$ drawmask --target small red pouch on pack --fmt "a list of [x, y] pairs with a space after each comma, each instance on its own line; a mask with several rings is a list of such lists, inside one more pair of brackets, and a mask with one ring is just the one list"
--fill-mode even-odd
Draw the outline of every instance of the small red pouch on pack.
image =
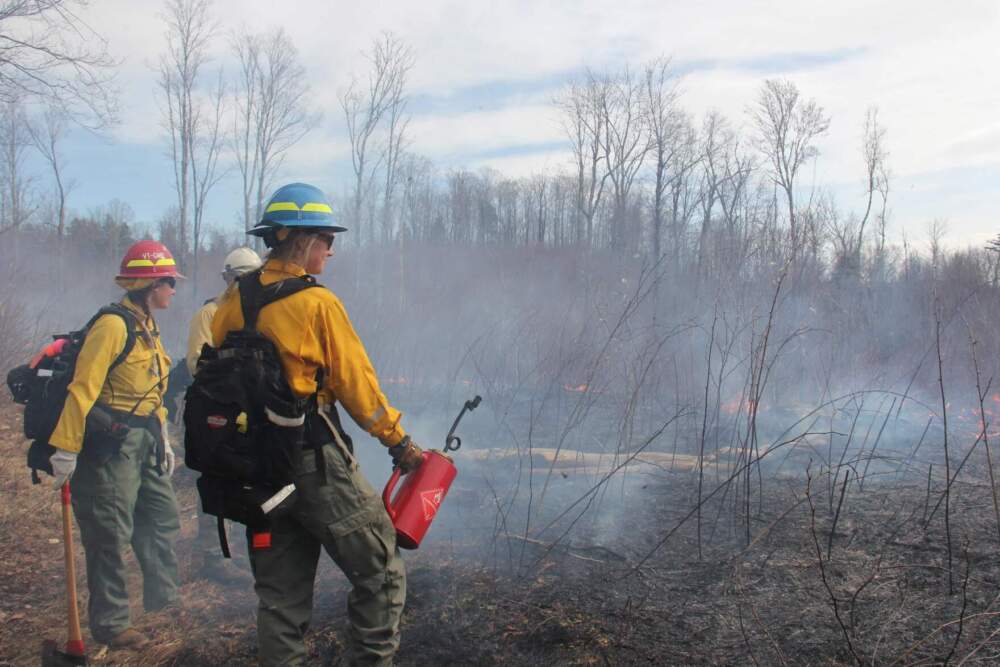
[[271, 546], [271, 532], [261, 532], [257, 533], [252, 533], [251, 545], [254, 550], [258, 550], [269, 549]]

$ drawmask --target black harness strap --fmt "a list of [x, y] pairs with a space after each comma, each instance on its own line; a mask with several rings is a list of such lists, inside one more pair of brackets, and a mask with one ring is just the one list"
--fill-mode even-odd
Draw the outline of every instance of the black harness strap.
[[217, 529], [219, 540], [221, 550], [224, 558], [230, 559], [231, 555], [225, 523], [225, 519], [220, 514], [217, 518]]
[[286, 279], [265, 285], [261, 284], [260, 279], [262, 268], [238, 277], [242, 313], [244, 318], [244, 330], [251, 331], [256, 329], [256, 322], [261, 310], [272, 303], [306, 289], [320, 286], [312, 276], [306, 275]]

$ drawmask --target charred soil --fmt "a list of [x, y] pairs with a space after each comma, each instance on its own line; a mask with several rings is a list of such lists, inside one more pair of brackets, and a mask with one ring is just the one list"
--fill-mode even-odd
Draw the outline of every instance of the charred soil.
[[[749, 545], [742, 494], [721, 492], [702, 507], [700, 557], [696, 515], [697, 479], [689, 473], [663, 473], [618, 486], [565, 521], [541, 532], [545, 519], [529, 522], [506, 507], [494, 481], [474, 468], [461, 473], [422, 549], [405, 554], [410, 578], [398, 665], [859, 664], [996, 664], [1000, 650], [1000, 555], [990, 486], [970, 475], [952, 486], [950, 557], [941, 507], [933, 511], [945, 484], [902, 480], [848, 486], [838, 515], [841, 488], [821, 479], [781, 478], [766, 480], [751, 493]], [[49, 484], [32, 486], [26, 469], [18, 409], [5, 403], [0, 410], [0, 666], [38, 664], [42, 638], [65, 639], [65, 597], [58, 501]], [[256, 663], [254, 591], [193, 579], [192, 547], [197, 525], [193, 476], [182, 470], [175, 479], [183, 522], [179, 550], [183, 585], [179, 605], [157, 613], [142, 613], [138, 566], [129, 558], [134, 625], [156, 641], [143, 652], [109, 651], [84, 635], [94, 665], [244, 665]], [[345, 643], [347, 582], [324, 556], [317, 581], [313, 623], [306, 639], [314, 664], [333, 664]], [[86, 628], [86, 588], [82, 551], [77, 544], [82, 619]], [[572, 477], [560, 475], [567, 498], [573, 496]]]

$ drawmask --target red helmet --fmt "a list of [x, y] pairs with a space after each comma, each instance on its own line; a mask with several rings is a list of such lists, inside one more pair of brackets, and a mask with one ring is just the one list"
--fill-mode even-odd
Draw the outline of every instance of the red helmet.
[[158, 242], [150, 240], [143, 240], [135, 243], [127, 250], [122, 260], [119, 274], [116, 278], [145, 278], [154, 279], [164, 277], [184, 278], [177, 270], [176, 263], [172, 255], [164, 245]]

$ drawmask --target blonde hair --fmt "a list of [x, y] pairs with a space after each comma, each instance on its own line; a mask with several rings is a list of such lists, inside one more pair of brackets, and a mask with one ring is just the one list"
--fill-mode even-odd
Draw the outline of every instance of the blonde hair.
[[288, 236], [270, 251], [267, 256], [268, 260], [274, 259], [293, 263], [304, 266], [314, 243], [318, 240], [315, 232], [311, 232], [303, 230], [290, 230]]

